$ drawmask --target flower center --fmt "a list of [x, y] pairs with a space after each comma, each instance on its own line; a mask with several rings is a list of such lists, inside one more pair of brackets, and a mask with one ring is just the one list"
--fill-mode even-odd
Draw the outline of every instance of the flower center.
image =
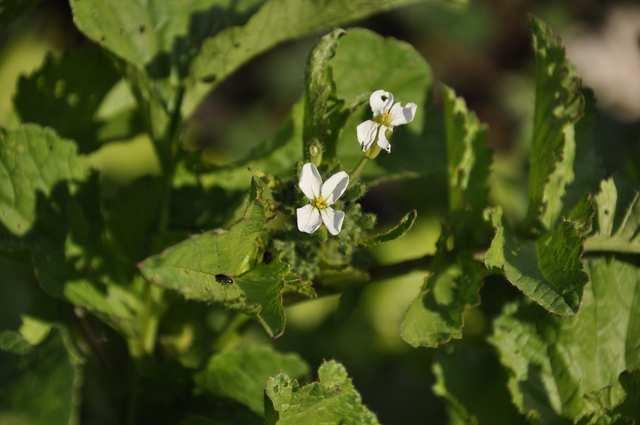
[[324, 197], [320, 196], [314, 199], [311, 204], [316, 208], [320, 210], [327, 208], [328, 206], [327, 202]]
[[381, 114], [374, 118], [374, 121], [378, 123], [387, 127], [392, 127], [391, 122], [392, 120], [390, 112], [385, 112]]

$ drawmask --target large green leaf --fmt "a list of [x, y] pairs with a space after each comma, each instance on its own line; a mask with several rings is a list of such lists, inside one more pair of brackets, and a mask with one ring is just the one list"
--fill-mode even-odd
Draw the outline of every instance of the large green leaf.
[[344, 367], [335, 361], [329, 361], [322, 364], [318, 370], [318, 381], [302, 386], [295, 380], [284, 374], [281, 374], [269, 379], [266, 386], [266, 424], [271, 425], [309, 425], [313, 424], [370, 425], [379, 423], [375, 415], [363, 405], [360, 396], [354, 387]]
[[495, 235], [485, 256], [485, 263], [488, 268], [500, 270], [508, 281], [530, 298], [551, 312], [562, 315], [573, 315], [579, 308], [583, 287], [588, 281], [581, 262], [582, 246], [584, 235], [584, 223], [580, 221], [589, 219], [584, 216], [574, 221], [564, 220], [556, 225], [554, 229], [535, 240], [526, 240], [518, 238], [503, 222], [501, 209], [496, 208], [487, 210], [487, 216], [494, 228]]
[[528, 216], [531, 223], [540, 223], [547, 228], [551, 228], [558, 218], [563, 208], [563, 200], [567, 185], [574, 180], [573, 164], [576, 150], [575, 133], [575, 124], [583, 115], [585, 101], [580, 89], [581, 83], [573, 68], [568, 62], [561, 42], [545, 24], [534, 17], [531, 21], [531, 28], [533, 36], [533, 45], [536, 61], [536, 86], [534, 120], [530, 157], [529, 190], [529, 205]]
[[74, 425], [78, 424], [80, 419], [80, 402], [82, 378], [81, 360], [76, 354], [69, 351], [63, 342], [62, 330], [54, 333], [41, 345], [23, 356], [0, 353], [0, 379], [3, 383], [0, 393], [0, 423], [20, 425], [43, 425], [47, 424]]
[[174, 78], [180, 76], [184, 77], [191, 60], [198, 51], [203, 40], [229, 26], [243, 23], [265, 0], [246, 0], [242, 1], [220, 0], [133, 0], [98, 0], [89, 2], [81, 0], [70, 0], [75, 23], [88, 37], [142, 70], [146, 70], [153, 79], [166, 78], [175, 73]]
[[[102, 124], [96, 115], [100, 106], [107, 95], [120, 78], [108, 57], [97, 48], [86, 48], [69, 51], [58, 57], [49, 54], [40, 68], [28, 76], [22, 76], [18, 82], [17, 90], [14, 100], [15, 109], [22, 121], [26, 123], [33, 123], [53, 128], [60, 136], [75, 140], [83, 151], [95, 148], [99, 129]], [[89, 74], [93, 78], [85, 78]]]
[[[514, 401], [521, 412], [541, 417], [543, 423], [551, 423], [559, 416], [574, 420], [593, 414], [593, 395], [606, 390], [613, 396], [621, 392], [607, 390], [618, 386], [619, 375], [626, 370], [636, 370], [640, 365], [640, 269], [622, 261], [611, 259], [594, 259], [587, 261], [590, 283], [586, 286], [582, 305], [577, 315], [571, 318], [555, 318], [545, 314], [533, 305], [510, 304], [495, 322], [491, 341], [499, 351], [501, 361], [511, 372], [509, 387]], [[612, 407], [621, 403], [621, 397], [617, 396], [608, 403]]]
[[619, 215], [618, 206], [618, 192], [614, 181], [610, 178], [601, 182], [600, 191], [595, 197], [597, 205], [597, 216], [598, 228], [596, 232], [585, 241], [585, 251], [606, 251], [624, 253], [640, 253], [640, 193], [635, 193], [621, 220], [617, 220]]
[[188, 299], [221, 303], [229, 308], [256, 315], [269, 334], [273, 336], [280, 335], [284, 329], [284, 314], [282, 302], [282, 294], [288, 269], [287, 265], [275, 260], [268, 264], [255, 264], [259, 255], [263, 250], [266, 240], [265, 216], [263, 208], [258, 203], [251, 203], [242, 219], [227, 230], [215, 230], [194, 236], [166, 250], [160, 254], [147, 259], [139, 266], [146, 279], [150, 282], [179, 292]]
[[293, 378], [299, 378], [309, 373], [309, 368], [303, 360], [295, 354], [282, 354], [265, 345], [241, 346], [230, 351], [225, 351], [211, 357], [205, 370], [196, 375], [196, 383], [199, 389], [217, 396], [227, 397], [237, 401], [247, 406], [260, 415], [264, 414], [264, 391], [267, 379], [280, 373], [284, 373]]
[[437, 347], [454, 339], [461, 339], [465, 310], [469, 307], [480, 303], [479, 293], [485, 273], [485, 269], [471, 258], [462, 257], [452, 263], [442, 266], [426, 279], [423, 289], [416, 299], [411, 304], [401, 324], [401, 337], [412, 346]]
[[[211, 88], [223, 80], [240, 66], [253, 57], [284, 41], [366, 17], [372, 14], [419, 2], [421, 0], [329, 0], [322, 2], [311, 0], [268, 0], [251, 18], [245, 25], [228, 28], [219, 34], [208, 39], [203, 44], [202, 51], [193, 65], [191, 74], [199, 84], [194, 90], [190, 100], [185, 106], [188, 113]], [[368, 74], [367, 68], [360, 68], [359, 72]], [[449, 1], [453, 3], [464, 3], [464, 1]], [[367, 76], [361, 74], [363, 80], [367, 80]], [[374, 65], [373, 60], [367, 65]]]
[[34, 125], [24, 125], [12, 130], [0, 130], [0, 221], [14, 234], [23, 235], [30, 230], [36, 219], [36, 204], [39, 196], [47, 197], [57, 184], [85, 178], [87, 170], [85, 162], [77, 153], [75, 144], [71, 140], [62, 139], [51, 130]]

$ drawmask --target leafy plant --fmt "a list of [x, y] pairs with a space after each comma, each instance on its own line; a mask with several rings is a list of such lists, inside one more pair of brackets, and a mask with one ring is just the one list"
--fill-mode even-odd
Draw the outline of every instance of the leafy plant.
[[[451, 423], [640, 423], [640, 262], [640, 202], [631, 173], [618, 172], [595, 187], [585, 183], [577, 159], [600, 135], [585, 123], [594, 118], [593, 98], [567, 60], [561, 40], [541, 20], [530, 18], [535, 70], [535, 95], [529, 161], [527, 217], [513, 219], [492, 196], [492, 169], [496, 160], [487, 142], [488, 128], [453, 89], [435, 80], [425, 58], [410, 44], [362, 28], [332, 29], [415, 1], [215, 0], [70, 0], [75, 25], [95, 45], [47, 57], [40, 68], [18, 80], [13, 105], [18, 122], [0, 130], [0, 267], [3, 277], [0, 319], [0, 422], [21, 424], [138, 423], [206, 424], [379, 424], [343, 365], [334, 360], [323, 361], [312, 379], [312, 359], [276, 350], [272, 341], [288, 333], [288, 308], [309, 300], [341, 295], [336, 319], [349, 316], [366, 288], [384, 279], [406, 277], [423, 281], [394, 332], [409, 346], [435, 349], [423, 354], [431, 360], [434, 394], [442, 399]], [[233, 162], [215, 162], [189, 144], [185, 126], [205, 97], [249, 60], [285, 41], [333, 28], [312, 47], [304, 70], [304, 90], [273, 139], [264, 141]], [[434, 253], [393, 263], [379, 261], [375, 249], [418, 235], [421, 210], [408, 208], [397, 223], [379, 223], [364, 201], [382, 185], [429, 181], [447, 200], [439, 215], [440, 229]], [[112, 147], [129, 155], [139, 143], [152, 149], [150, 164], [135, 176], [116, 176], [105, 156]], [[510, 294], [507, 300], [491, 301], [486, 330], [467, 329], [496, 286]], [[333, 339], [317, 336], [322, 358], [334, 356]], [[0, 10], [1, 21], [14, 19], [22, 8], [11, 2]], [[429, 188], [416, 187], [412, 195], [428, 203]], [[490, 375], [496, 385], [484, 385]]]

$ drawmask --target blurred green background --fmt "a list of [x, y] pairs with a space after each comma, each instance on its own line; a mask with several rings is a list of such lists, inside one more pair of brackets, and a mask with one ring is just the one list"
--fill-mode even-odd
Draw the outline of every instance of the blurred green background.
[[[532, 13], [547, 21], [564, 40], [570, 57], [588, 86], [594, 88], [598, 100], [600, 135], [607, 135], [598, 145], [607, 153], [605, 174], [622, 171], [629, 182], [639, 183], [640, 144], [634, 134], [640, 134], [640, 7], [637, 2], [585, 0], [562, 1], [486, 0], [473, 2], [466, 10], [428, 5], [411, 6], [354, 24], [411, 43], [429, 62], [437, 79], [455, 88], [481, 120], [489, 125], [489, 143], [496, 153], [491, 191], [494, 202], [501, 204], [512, 221], [524, 215], [526, 208], [527, 149], [533, 105], [532, 58], [527, 18]], [[288, 330], [275, 344], [279, 350], [299, 352], [315, 370], [323, 359], [337, 359], [347, 367], [366, 403], [385, 424], [447, 423], [444, 405], [433, 393], [434, 376], [431, 368], [434, 357], [457, 364], [468, 391], [478, 391], [480, 404], [505, 396], [505, 372], [499, 369], [494, 351], [484, 342], [491, 320], [503, 303], [515, 296], [515, 290], [505, 284], [486, 284], [482, 293], [483, 305], [467, 312], [464, 341], [439, 350], [413, 349], [400, 339], [398, 327], [406, 309], [421, 287], [425, 273], [416, 273], [370, 285], [363, 291], [351, 291], [336, 297], [307, 302], [288, 308]], [[319, 35], [285, 44], [248, 63], [212, 93], [187, 124], [185, 144], [218, 164], [240, 158], [257, 144], [273, 135], [303, 91], [305, 59]], [[74, 28], [66, 0], [45, 0], [10, 26], [0, 30], [0, 126], [10, 127], [18, 121], [11, 104], [19, 76], [39, 68], [47, 54], [90, 46], [90, 42]], [[440, 229], [438, 216], [446, 207], [445, 195], [439, 192], [440, 187], [425, 179], [417, 182], [388, 184], [371, 191], [364, 200], [365, 210], [377, 213], [381, 225], [395, 221], [411, 208], [419, 209], [419, 222], [409, 235], [378, 248], [375, 254], [381, 263], [400, 261], [434, 252]], [[94, 153], [93, 160], [115, 180], [126, 181], [159, 169], [148, 140], [143, 134], [132, 138], [113, 142]], [[20, 277], [18, 269], [15, 276], [3, 276], [3, 286]], [[257, 326], [251, 337], [266, 339]], [[122, 155], [124, 143], [129, 149]], [[93, 79], [89, 73], [81, 78]], [[17, 300], [22, 294], [11, 294]]]

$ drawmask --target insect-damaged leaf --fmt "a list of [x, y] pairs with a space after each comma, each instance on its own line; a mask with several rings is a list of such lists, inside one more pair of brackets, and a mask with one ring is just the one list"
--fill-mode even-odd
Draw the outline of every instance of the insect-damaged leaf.
[[309, 425], [323, 423], [349, 425], [375, 425], [379, 423], [375, 415], [363, 405], [360, 396], [354, 387], [344, 367], [335, 361], [329, 361], [322, 364], [318, 370], [318, 381], [302, 386], [295, 380], [284, 374], [280, 374], [268, 380], [266, 388], [266, 424], [271, 425]]
[[531, 22], [533, 45], [536, 61], [536, 86], [534, 118], [530, 157], [529, 190], [529, 204], [528, 217], [532, 224], [540, 223], [548, 230], [556, 222], [562, 210], [566, 187], [574, 178], [573, 164], [576, 150], [575, 133], [575, 124], [583, 115], [585, 103], [581, 90], [581, 81], [577, 76], [573, 68], [567, 61], [564, 48], [559, 38], [540, 20], [533, 18]]
[[140, 268], [146, 279], [150, 282], [179, 292], [187, 298], [203, 301], [220, 303], [229, 308], [256, 315], [271, 336], [278, 336], [284, 329], [284, 312], [282, 304], [282, 293], [285, 278], [289, 267], [275, 260], [268, 264], [255, 264], [264, 246], [266, 235], [264, 210], [258, 203], [251, 203], [242, 219], [227, 230], [210, 231], [190, 238], [141, 263]]
[[495, 235], [485, 256], [485, 264], [488, 268], [500, 270], [509, 282], [518, 288], [527, 296], [551, 312], [563, 315], [570, 315], [577, 312], [581, 299], [583, 286], [587, 283], [587, 276], [583, 270], [581, 260], [584, 231], [582, 220], [588, 220], [588, 217], [580, 217], [575, 220], [564, 220], [556, 225], [554, 229], [535, 240], [519, 239], [503, 222], [500, 208], [487, 209], [487, 219], [491, 221], [495, 231]]

